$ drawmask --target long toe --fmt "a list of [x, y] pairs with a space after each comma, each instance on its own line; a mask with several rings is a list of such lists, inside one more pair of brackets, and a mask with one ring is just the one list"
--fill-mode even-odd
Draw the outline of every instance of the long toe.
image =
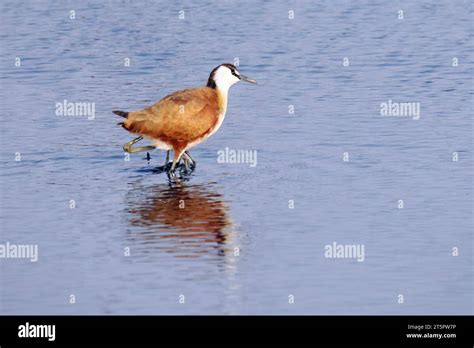
[[176, 177], [175, 171], [176, 169], [175, 167], [174, 169], [172, 165], [168, 167], [166, 171], [169, 177], [173, 178]]
[[175, 179], [176, 177], [176, 175], [174, 171], [169, 171], [168, 170], [167, 175], [170, 180], [172, 179]]

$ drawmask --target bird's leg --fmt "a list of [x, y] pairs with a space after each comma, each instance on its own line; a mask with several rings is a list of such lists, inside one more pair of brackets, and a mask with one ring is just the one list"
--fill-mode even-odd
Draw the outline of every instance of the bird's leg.
[[164, 166], [160, 166], [156, 167], [156, 171], [159, 173], [166, 172], [168, 172], [171, 166], [171, 163], [169, 163], [169, 157], [170, 153], [169, 149], [166, 153], [166, 159], [163, 165]]
[[190, 161], [192, 166], [195, 167], [196, 167], [196, 162], [191, 156], [188, 151], [185, 151], [184, 154], [189, 161]]
[[169, 158], [170, 150], [168, 150], [166, 155], [165, 166], [164, 164], [165, 168], [167, 166], [169, 162]]
[[132, 146], [139, 141], [140, 141], [144, 138], [141, 136], [140, 136], [136, 138], [127, 143], [123, 146], [123, 150], [126, 152], [130, 153], [134, 153], [146, 151], [155, 149], [156, 147], [151, 145], [147, 146], [138, 147], [134, 148]]
[[190, 157], [188, 153], [185, 151], [183, 154], [182, 158], [184, 159], [184, 164], [187, 171], [191, 171], [195, 168], [195, 164], [194, 160]]
[[123, 145], [123, 149], [125, 152], [132, 153], [132, 145], [133, 145], [139, 141], [143, 139], [144, 138], [140, 136]]
[[186, 171], [190, 171], [190, 163], [191, 163], [189, 159], [186, 154], [187, 153], [183, 153], [182, 159], [184, 160], [184, 164], [185, 168]]
[[171, 177], [175, 177], [174, 171], [175, 173], [176, 166], [179, 162], [181, 157], [184, 152], [183, 150], [179, 151], [174, 150], [174, 157], [170, 170], [168, 171], [168, 175]]

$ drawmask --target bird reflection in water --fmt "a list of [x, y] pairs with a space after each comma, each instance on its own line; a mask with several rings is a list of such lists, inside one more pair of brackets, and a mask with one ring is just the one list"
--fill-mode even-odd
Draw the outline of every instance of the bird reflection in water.
[[127, 196], [128, 210], [130, 217], [130, 225], [139, 229], [132, 229], [131, 238], [144, 248], [140, 248], [144, 252], [152, 252], [154, 248], [173, 253], [178, 257], [197, 257], [205, 255], [224, 255], [231, 252], [231, 242], [233, 234], [232, 224], [229, 215], [228, 209], [221, 194], [210, 190], [211, 184], [187, 186], [183, 181], [176, 183], [134, 187]]

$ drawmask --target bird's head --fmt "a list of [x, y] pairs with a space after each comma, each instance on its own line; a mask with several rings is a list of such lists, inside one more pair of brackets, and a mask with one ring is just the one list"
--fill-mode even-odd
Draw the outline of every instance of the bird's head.
[[235, 66], [231, 64], [225, 63], [227, 64], [222, 64], [213, 69], [210, 75], [207, 83], [207, 87], [214, 88], [221, 90], [226, 91], [234, 84], [240, 81], [244, 81], [255, 84], [258, 82], [245, 76], [241, 74]]

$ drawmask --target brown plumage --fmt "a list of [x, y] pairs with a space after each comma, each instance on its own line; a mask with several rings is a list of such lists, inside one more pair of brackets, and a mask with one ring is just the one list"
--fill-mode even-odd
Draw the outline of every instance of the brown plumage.
[[123, 123], [123, 127], [129, 131], [136, 134], [153, 139], [157, 139], [171, 146], [175, 151], [175, 155], [185, 149], [188, 144], [198, 141], [208, 135], [218, 123], [219, 114], [223, 112], [223, 105], [216, 89], [206, 87], [202, 88], [188, 89], [175, 92], [167, 96], [152, 106], [139, 111], [129, 112], [127, 118]]

